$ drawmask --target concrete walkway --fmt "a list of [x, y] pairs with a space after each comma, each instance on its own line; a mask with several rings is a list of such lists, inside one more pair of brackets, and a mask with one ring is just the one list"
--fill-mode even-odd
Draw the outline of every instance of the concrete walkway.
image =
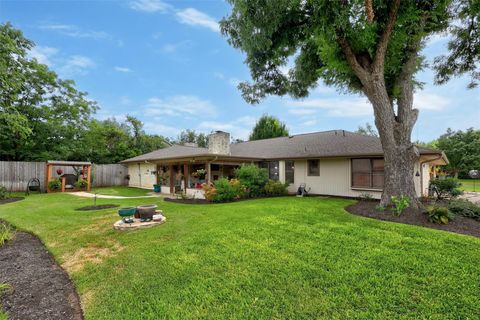
[[474, 203], [480, 205], [480, 192], [473, 192], [465, 191], [463, 195], [460, 196], [460, 198], [462, 198]]
[[[97, 194], [96, 197], [100, 199], [128, 199], [145, 198], [149, 198], [162, 197], [158, 195], [139, 196], [129, 197], [125, 196], [105, 195]], [[69, 194], [81, 197], [91, 198], [95, 198], [95, 194], [81, 191], [77, 191], [79, 192], [72, 192], [67, 194]]]

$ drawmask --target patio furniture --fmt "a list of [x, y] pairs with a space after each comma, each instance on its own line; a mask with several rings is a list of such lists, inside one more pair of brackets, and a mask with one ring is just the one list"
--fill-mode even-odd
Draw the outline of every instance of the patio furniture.
[[40, 182], [38, 178], [33, 178], [29, 180], [27, 184], [26, 193], [27, 195], [31, 194], [29, 193], [35, 191], [37, 192], [41, 192], [40, 187]]

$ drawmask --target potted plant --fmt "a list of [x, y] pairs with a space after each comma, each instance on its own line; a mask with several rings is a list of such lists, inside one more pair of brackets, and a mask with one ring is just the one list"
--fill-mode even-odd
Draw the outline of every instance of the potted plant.
[[57, 169], [56, 172], [58, 176], [61, 176], [63, 174], [63, 170], [61, 169]]
[[56, 191], [60, 189], [62, 184], [60, 179], [53, 179], [48, 182], [48, 189], [54, 191]]
[[81, 179], [79, 180], [75, 183], [75, 187], [78, 189], [83, 190], [87, 188], [88, 184], [86, 180]]
[[199, 169], [195, 172], [196, 174], [196, 178], [197, 176], [200, 180], [204, 180], [206, 176], [206, 170], [204, 169]]

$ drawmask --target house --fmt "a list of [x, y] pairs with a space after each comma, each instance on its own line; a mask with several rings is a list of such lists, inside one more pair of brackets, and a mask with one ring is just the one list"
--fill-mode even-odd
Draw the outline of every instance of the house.
[[[305, 183], [312, 194], [352, 197], [357, 197], [363, 193], [368, 193], [376, 198], [380, 198], [384, 180], [384, 164], [382, 147], [379, 138], [359, 134], [342, 130], [331, 130], [331, 131], [319, 132], [253, 141], [230, 143], [230, 133], [217, 131], [208, 136], [208, 148], [203, 148], [192, 145], [175, 145], [122, 161], [128, 167], [130, 179], [128, 184], [133, 187], [152, 188], [154, 184], [160, 184], [162, 193], [170, 194], [182, 190], [188, 195], [198, 198], [203, 198], [202, 183], [216, 180], [222, 177], [233, 177], [235, 168], [243, 164], [256, 164], [268, 170], [269, 178], [289, 183], [289, 192], [295, 192], [301, 183]], [[428, 194], [429, 180], [435, 173], [434, 166], [447, 164], [448, 160], [442, 151], [418, 147], [421, 156], [415, 165], [414, 174], [416, 190], [419, 196]]]

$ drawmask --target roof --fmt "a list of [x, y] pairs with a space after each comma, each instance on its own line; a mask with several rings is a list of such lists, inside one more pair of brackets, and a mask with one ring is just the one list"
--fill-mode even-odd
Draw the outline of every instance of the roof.
[[[230, 145], [230, 154], [223, 157], [256, 159], [260, 160], [279, 159], [317, 158], [336, 157], [382, 156], [383, 152], [380, 140], [379, 138], [360, 134], [342, 130], [327, 131], [295, 135], [287, 137], [282, 137], [236, 143]], [[220, 156], [209, 152], [207, 148], [174, 145], [174, 146], [158, 150], [123, 161], [121, 162], [138, 162], [158, 160], [165, 160], [196, 157]], [[442, 155], [441, 151], [419, 147], [420, 154], [437, 154]]]
[[91, 165], [91, 162], [79, 161], [64, 161], [52, 160], [48, 160], [46, 164], [53, 165], [76, 166]]

